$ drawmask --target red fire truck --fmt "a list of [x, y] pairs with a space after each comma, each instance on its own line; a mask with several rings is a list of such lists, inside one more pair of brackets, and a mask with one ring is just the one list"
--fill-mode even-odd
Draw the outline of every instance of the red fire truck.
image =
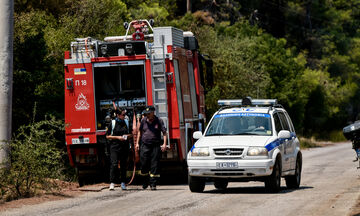
[[[105, 133], [106, 125], [111, 117], [111, 110], [115, 107], [122, 107], [126, 109], [130, 124], [134, 122], [133, 117], [141, 113], [148, 104], [156, 107], [156, 115], [164, 120], [167, 128], [169, 137], [168, 150], [162, 154], [162, 168], [184, 168], [186, 154], [193, 144], [192, 131], [203, 130], [205, 119], [204, 82], [204, 74], [207, 74], [207, 83], [211, 78], [211, 60], [198, 52], [197, 40], [191, 32], [185, 32], [173, 27], [152, 27], [153, 21], [137, 20], [123, 25], [126, 29], [126, 36], [107, 37], [102, 41], [91, 38], [80, 38], [71, 43], [71, 51], [65, 52], [65, 108], [66, 144], [70, 162], [77, 169], [80, 185], [83, 184], [84, 177], [94, 174], [100, 176], [108, 174], [100, 172], [107, 170], [106, 143]], [[133, 124], [128, 127], [136, 129]], [[206, 68], [205, 73], [202, 68]]]

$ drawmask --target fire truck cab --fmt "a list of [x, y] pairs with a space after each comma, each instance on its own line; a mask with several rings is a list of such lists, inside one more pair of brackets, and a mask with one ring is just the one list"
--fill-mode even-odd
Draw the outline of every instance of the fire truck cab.
[[[191, 135], [193, 131], [203, 130], [205, 118], [204, 82], [202, 67], [204, 61], [209, 75], [211, 70], [211, 60], [204, 58], [198, 51], [197, 41], [193, 34], [173, 27], [154, 27], [146, 20], [137, 20], [123, 25], [127, 30], [125, 36], [106, 37], [103, 41], [90, 38], [79, 38], [71, 44], [71, 51], [65, 52], [65, 105], [66, 145], [71, 165], [77, 168], [80, 186], [83, 182], [83, 178], [90, 174], [105, 175], [102, 171], [107, 170], [106, 140], [105, 136], [107, 124], [111, 121], [112, 111], [115, 107], [121, 107], [127, 109], [127, 117], [130, 123], [129, 128], [135, 130], [140, 119], [134, 120], [148, 104], [155, 106], [157, 116], [163, 119], [167, 129], [169, 139], [167, 151], [162, 154], [162, 162], [165, 167], [184, 167], [186, 154], [193, 144]], [[132, 142], [130, 150], [134, 150]], [[148, 34], [151, 29], [152, 34]], [[130, 157], [134, 161], [134, 156]]]

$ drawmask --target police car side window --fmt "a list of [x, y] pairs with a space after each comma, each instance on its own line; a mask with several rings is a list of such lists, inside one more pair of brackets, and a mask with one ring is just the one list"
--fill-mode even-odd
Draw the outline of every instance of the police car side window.
[[285, 116], [286, 116], [290, 126], [291, 131], [290, 129], [291, 132], [295, 132], [295, 130], [290, 117], [287, 112], [285, 112]]
[[281, 123], [284, 131], [285, 130], [291, 131], [290, 128], [290, 127], [286, 118], [286, 117], [283, 112], [279, 112], [278, 114], [280, 118]]
[[278, 113], [276, 113], [272, 116], [274, 117], [275, 129], [278, 134], [282, 128], [280, 119], [278, 115]]

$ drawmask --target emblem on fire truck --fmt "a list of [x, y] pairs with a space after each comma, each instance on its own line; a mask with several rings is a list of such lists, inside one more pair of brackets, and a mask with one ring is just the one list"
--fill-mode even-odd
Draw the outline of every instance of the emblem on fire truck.
[[88, 110], [90, 106], [87, 101], [86, 97], [85, 97], [81, 92], [78, 96], [76, 105], [75, 106], [76, 110], [79, 111], [84, 110]]

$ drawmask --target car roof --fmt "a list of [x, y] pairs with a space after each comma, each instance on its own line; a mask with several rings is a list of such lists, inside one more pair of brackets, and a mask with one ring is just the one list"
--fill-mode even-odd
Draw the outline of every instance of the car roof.
[[245, 113], [263, 113], [272, 114], [274, 111], [279, 110], [285, 111], [281, 108], [268, 107], [264, 106], [265, 107], [234, 107], [222, 109], [221, 108], [217, 114], [221, 114], [236, 113], [240, 113], [238, 112]]

